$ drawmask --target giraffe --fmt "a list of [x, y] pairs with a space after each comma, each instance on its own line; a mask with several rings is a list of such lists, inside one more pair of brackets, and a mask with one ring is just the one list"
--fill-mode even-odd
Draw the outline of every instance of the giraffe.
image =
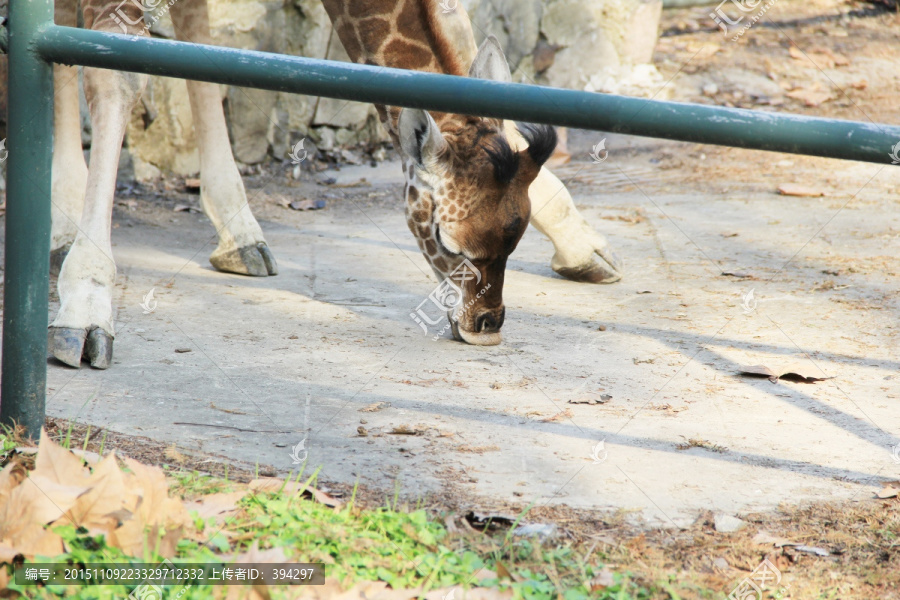
[[[478, 271], [463, 287], [464, 313], [451, 314], [454, 338], [476, 345], [499, 344], [505, 312], [501, 294], [506, 262], [530, 222], [551, 239], [556, 250], [550, 265], [561, 276], [577, 281], [608, 284], [621, 278], [621, 265], [603, 238], [581, 217], [564, 185], [543, 166], [557, 143], [552, 127], [515, 125], [498, 120], [379, 106], [377, 111], [403, 157], [408, 225], [439, 281], [455, 271], [463, 261]], [[109, 243], [117, 166], [127, 118], [146, 85], [148, 76], [85, 67], [82, 76], [94, 132], [89, 166], [84, 163], [80, 141], [75, 67], [54, 66], [55, 100], [51, 249], [54, 262], [60, 266], [58, 285], [61, 306], [49, 330], [49, 350], [59, 361], [77, 368], [84, 359], [100, 370], [110, 365], [115, 334], [112, 296], [117, 271]], [[322, 2], [352, 60], [362, 63], [508, 81], [511, 73], [498, 42], [490, 37], [477, 49], [467, 14], [459, 4], [450, 12], [436, 0], [326, 0]], [[209, 260], [217, 270], [256, 276], [276, 276], [278, 265], [248, 205], [243, 184], [233, 158], [217, 85], [189, 80], [187, 85], [200, 151], [202, 208], [217, 230], [218, 243]], [[85, 28], [130, 35], [147, 35], [139, 0], [81, 0]], [[179, 0], [170, 9], [177, 40], [211, 44], [206, 0]], [[56, 0], [56, 24], [76, 26], [76, 0]]]
[[[402, 152], [408, 225], [439, 281], [447, 281], [464, 262], [480, 272], [462, 281], [462, 297], [448, 313], [454, 337], [474, 345], [498, 345], [505, 313], [502, 297], [503, 280], [507, 259], [515, 248], [529, 221], [552, 240], [557, 249], [552, 265], [557, 272], [573, 280], [608, 283], [620, 279], [618, 259], [578, 213], [564, 185], [543, 166], [557, 146], [556, 134], [551, 128], [531, 126], [517, 127], [501, 120], [378, 106], [379, 117]], [[462, 5], [423, 0], [323, 0], [327, 13], [351, 60], [360, 63], [511, 82], [510, 69], [497, 39], [490, 35], [477, 49], [470, 21]], [[602, 265], [593, 260], [595, 254], [606, 262]]]

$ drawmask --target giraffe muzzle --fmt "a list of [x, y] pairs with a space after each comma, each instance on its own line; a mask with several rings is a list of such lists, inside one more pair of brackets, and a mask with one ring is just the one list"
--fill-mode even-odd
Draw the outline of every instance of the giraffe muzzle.
[[459, 321], [451, 318], [452, 331], [454, 338], [472, 345], [487, 346], [500, 344], [502, 341], [502, 335], [500, 331], [504, 321], [505, 313], [505, 308], [501, 307], [499, 311], [495, 310], [486, 310], [478, 314], [474, 319], [475, 331], [470, 331], [460, 326]]

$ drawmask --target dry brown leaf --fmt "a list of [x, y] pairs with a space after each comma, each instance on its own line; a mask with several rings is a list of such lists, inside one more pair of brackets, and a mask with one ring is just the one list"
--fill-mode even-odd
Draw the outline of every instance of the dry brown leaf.
[[126, 489], [134, 493], [126, 494], [125, 508], [132, 512], [133, 516], [109, 534], [107, 540], [110, 545], [121, 549], [131, 556], [143, 556], [145, 547], [152, 552], [161, 533], [165, 531], [158, 543], [159, 554], [167, 558], [174, 556], [176, 546], [190, 520], [182, 502], [176, 498], [170, 498], [164, 474], [158, 467], [146, 466], [128, 457], [123, 460], [132, 472], [124, 474]]
[[496, 566], [497, 576], [499, 580], [508, 579], [514, 582], [519, 582], [523, 580], [522, 577], [519, 576], [507, 569], [503, 563], [496, 561]]
[[205, 496], [198, 500], [193, 502], [186, 503], [185, 507], [188, 512], [196, 511], [199, 517], [205, 520], [211, 517], [217, 517], [226, 513], [231, 513], [237, 510], [237, 504], [250, 490], [239, 490], [239, 491], [223, 493], [217, 493]]
[[303, 484], [291, 481], [287, 482], [276, 478], [262, 478], [251, 481], [248, 486], [251, 491], [258, 492], [277, 492], [281, 490], [285, 493], [299, 493], [307, 497], [312, 498], [321, 503], [330, 507], [339, 508], [344, 504], [339, 500], [332, 497], [326, 493]]
[[829, 69], [838, 66], [846, 66], [850, 64], [850, 59], [841, 54], [837, 53], [826, 47], [817, 47], [805, 52], [794, 46], [790, 46], [789, 53], [791, 57], [802, 62], [808, 67], [817, 67], [821, 69]]
[[813, 365], [801, 363], [794, 363], [779, 369], [773, 369], [763, 365], [739, 365], [739, 372], [744, 375], [755, 376], [762, 376], [767, 377], [774, 382], [781, 378], [794, 380], [798, 380], [809, 383], [825, 380], [833, 378], [832, 376], [827, 376], [818, 368]]
[[825, 102], [832, 100], [834, 97], [830, 91], [822, 90], [820, 86], [817, 84], [812, 87], [798, 89], [785, 93], [788, 97], [802, 101], [808, 107], [817, 107]]
[[25, 478], [27, 473], [25, 468], [19, 461], [13, 461], [6, 465], [0, 473], [0, 506], [3, 506], [7, 501], [12, 490], [20, 484]]
[[43, 428], [42, 430], [35, 465], [32, 475], [38, 475], [60, 484], [72, 486], [83, 486], [87, 485], [90, 473], [81, 460], [69, 451], [53, 441]]
[[188, 457], [182, 453], [178, 451], [177, 444], [173, 444], [167, 448], [164, 452], [164, 456], [169, 459], [182, 465], [188, 461]]
[[82, 460], [90, 465], [100, 462], [102, 457], [97, 453], [90, 451], [79, 449], [70, 449], [70, 453], [71, 452]]
[[[111, 531], [118, 526], [120, 519], [117, 515], [110, 519], [108, 515], [125, 509], [126, 488], [123, 475], [116, 461], [115, 454], [111, 453], [95, 466], [87, 483], [90, 488], [87, 493], [79, 497], [76, 503], [60, 521], [67, 520], [92, 530], [97, 529], [107, 532]], [[126, 510], [129, 519], [132, 514]]]
[[459, 452], [468, 453], [478, 454], [480, 455], [486, 452], [493, 452], [500, 451], [500, 447], [495, 445], [481, 446], [475, 446], [463, 444], [455, 447], [455, 450]]
[[27, 557], [31, 557], [39, 555], [46, 556], [57, 556], [61, 554], [65, 551], [62, 538], [54, 532], [46, 529], [42, 526], [34, 524], [24, 529], [18, 537], [11, 540], [13, 545], [17, 551]]
[[0, 508], [0, 544], [11, 547], [15, 552], [30, 556], [38, 554], [55, 555], [62, 553], [63, 549], [62, 540], [58, 535], [45, 529], [45, 525], [57, 520], [76, 503], [78, 498], [89, 489], [85, 487], [64, 485], [40, 475], [32, 473], [9, 493], [8, 499]]
[[123, 550], [131, 556], [142, 557], [145, 548], [151, 551], [157, 547], [160, 554], [167, 557], [174, 556], [176, 546], [190, 520], [180, 499], [169, 497], [164, 474], [160, 469], [143, 465], [130, 459], [124, 459], [131, 472], [123, 472], [112, 452], [88, 470], [80, 457], [60, 446], [43, 431], [35, 463], [35, 469], [26, 477], [23, 467], [13, 462], [0, 473], [0, 556], [5, 557], [19, 553], [27, 556], [61, 554], [64, 550], [62, 539], [52, 531], [52, 526], [70, 523], [85, 527], [92, 532], [105, 534], [109, 545]]
[[142, 501], [135, 511], [147, 525], [171, 524], [176, 525], [185, 524], [189, 521], [182, 502], [176, 498], [170, 498], [164, 472], [158, 467], [145, 465], [127, 457], [123, 460], [132, 473], [126, 475], [126, 480], [130, 489], [140, 489]]
[[539, 420], [542, 422], [555, 422], [563, 419], [570, 418], [574, 415], [573, 414], [570, 408], [566, 409], [548, 417]]
[[139, 518], [135, 517], [127, 521], [107, 535], [107, 543], [111, 546], [119, 548], [128, 555], [141, 558], [145, 557], [145, 547], [147, 551], [148, 559], [154, 548], [158, 548], [158, 554], [165, 558], [171, 558], [175, 556], [177, 544], [185, 532], [182, 527], [164, 528], [158, 525], [147, 525]]
[[820, 197], [826, 194], [820, 189], [800, 184], [792, 183], [787, 183], [779, 186], [778, 191], [781, 195], [801, 197]]
[[877, 498], [882, 499], [887, 499], [896, 497], [900, 496], [900, 487], [894, 487], [891, 485], [886, 485], [885, 487], [877, 492], [876, 493]]
[[89, 487], [64, 485], [32, 472], [22, 483], [10, 492], [8, 500], [0, 510], [0, 539], [14, 537], [16, 532], [32, 524], [43, 526], [57, 520], [76, 503], [79, 497], [88, 491]]
[[358, 410], [358, 412], [377, 412], [390, 407], [392, 403], [384, 401], [379, 401], [366, 406]]
[[388, 432], [387, 433], [391, 435], [403, 435], [420, 436], [425, 434], [426, 430], [423, 428], [415, 428], [405, 424], [395, 427]]

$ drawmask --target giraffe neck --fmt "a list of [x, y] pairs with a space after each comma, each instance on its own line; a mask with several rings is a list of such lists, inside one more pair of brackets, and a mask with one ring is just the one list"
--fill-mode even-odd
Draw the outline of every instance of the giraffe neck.
[[[465, 76], [477, 50], [468, 17], [460, 5], [452, 12], [444, 12], [438, 0], [323, 0], [323, 4], [343, 45], [351, 59], [357, 63], [461, 76]], [[382, 121], [392, 135], [396, 136], [399, 108], [377, 106]], [[440, 126], [459, 117], [442, 113], [431, 113]]]

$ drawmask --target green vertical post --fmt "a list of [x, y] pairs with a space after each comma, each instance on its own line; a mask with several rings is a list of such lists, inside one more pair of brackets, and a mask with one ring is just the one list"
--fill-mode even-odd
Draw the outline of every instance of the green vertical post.
[[53, 0], [12, 0], [9, 7], [8, 86], [7, 192], [2, 353], [2, 379], [0, 383], [0, 423], [24, 425], [28, 436], [36, 439], [44, 422], [46, 391], [50, 227], [51, 219], [51, 161], [53, 126], [53, 68], [34, 51], [34, 43], [42, 28], [53, 23]]

